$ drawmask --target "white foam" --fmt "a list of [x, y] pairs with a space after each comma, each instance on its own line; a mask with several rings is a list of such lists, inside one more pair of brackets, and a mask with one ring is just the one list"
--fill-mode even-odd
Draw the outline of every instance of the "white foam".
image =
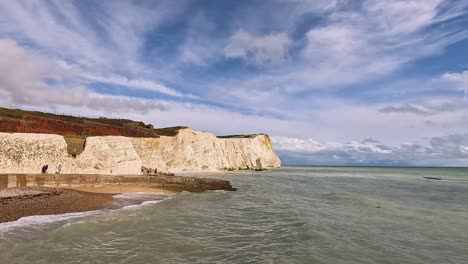
[[92, 211], [68, 213], [64, 214], [48, 215], [39, 215], [23, 217], [15, 221], [0, 223], [0, 237], [4, 233], [10, 231], [14, 229], [19, 228], [28, 229], [26, 228], [34, 229], [38, 229], [46, 225], [64, 221], [69, 221], [69, 220], [82, 218], [96, 214], [101, 211], [97, 210]]
[[114, 195], [113, 198], [116, 199], [135, 200], [150, 199], [166, 197], [168, 195], [161, 193], [151, 193], [139, 192], [136, 192], [132, 193], [126, 193]]
[[157, 204], [159, 203], [170, 199], [174, 197], [167, 197], [167, 198], [160, 200], [155, 200], [145, 201], [140, 204], [133, 205], [129, 205], [116, 210], [131, 210], [140, 208], [146, 206]]
[[[76, 220], [101, 213], [105, 213], [116, 212], [121, 210], [125, 211], [130, 209], [134, 210], [142, 207], [156, 204], [174, 197], [160, 194], [158, 193], [145, 193], [141, 192], [139, 193], [126, 193], [112, 196], [115, 199], [120, 199], [142, 201], [140, 204], [130, 205], [117, 209], [112, 210], [106, 209], [81, 212], [76, 212], [63, 214], [49, 215], [39, 215], [23, 217], [15, 221], [0, 223], [0, 239], [4, 238], [4, 235], [13, 230], [20, 229], [34, 231], [55, 224], [72, 220]], [[154, 199], [159, 198], [156, 200], [146, 200], [149, 199]]]
[[221, 193], [227, 193], [230, 191], [222, 190], [213, 190], [208, 192]]
[[143, 206], [155, 204], [159, 203], [165, 200], [169, 199], [171, 198], [167, 198], [167, 199], [155, 201], [146, 201], [141, 204]]

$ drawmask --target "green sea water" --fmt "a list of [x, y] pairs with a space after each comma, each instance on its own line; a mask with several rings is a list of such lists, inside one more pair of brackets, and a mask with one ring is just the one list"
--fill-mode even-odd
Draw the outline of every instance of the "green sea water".
[[[132, 205], [121, 209], [53, 216], [43, 216], [24, 218], [17, 222], [0, 224], [0, 263], [180, 263], [468, 263], [468, 169], [453, 168], [284, 167], [270, 172], [249, 172], [208, 175], [229, 180], [239, 191], [229, 192], [183, 193], [171, 198], [141, 194], [130, 194], [116, 197], [116, 201], [148, 201], [141, 205]], [[423, 177], [441, 178], [441, 180], [430, 180]]]

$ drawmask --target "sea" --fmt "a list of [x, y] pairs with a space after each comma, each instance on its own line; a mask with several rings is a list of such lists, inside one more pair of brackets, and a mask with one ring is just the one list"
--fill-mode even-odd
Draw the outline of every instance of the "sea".
[[468, 263], [468, 168], [342, 167], [286, 166], [269, 172], [234, 172], [202, 176], [228, 179], [238, 190], [234, 192], [217, 191], [201, 193], [184, 192], [175, 196], [133, 193], [116, 196], [114, 202], [126, 204], [123, 208], [113, 205], [104, 210], [51, 216], [36, 216], [23, 218], [18, 221], [0, 224], [0, 263], [8, 264], [23, 263], [160, 263], [168, 264], [183, 263], [410, 263]]

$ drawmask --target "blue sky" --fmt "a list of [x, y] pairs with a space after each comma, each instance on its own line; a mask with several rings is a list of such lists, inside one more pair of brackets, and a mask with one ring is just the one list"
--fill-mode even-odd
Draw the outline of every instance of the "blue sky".
[[268, 133], [282, 159], [288, 164], [419, 165], [464, 166], [468, 164], [468, 98], [468, 2], [455, 0], [368, 0], [358, 1], [342, 0], [200, 1], [0, 1], [0, 105], [72, 114], [132, 118], [152, 123], [157, 127], [183, 125], [217, 134]]

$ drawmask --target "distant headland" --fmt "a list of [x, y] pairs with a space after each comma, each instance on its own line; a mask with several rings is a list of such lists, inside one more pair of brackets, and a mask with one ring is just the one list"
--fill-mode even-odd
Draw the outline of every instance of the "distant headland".
[[49, 165], [49, 171], [55, 171], [60, 164], [60, 172], [67, 174], [98, 174], [135, 175], [150, 171], [166, 173], [210, 172], [228, 170], [263, 170], [280, 166], [280, 160], [274, 152], [268, 135], [263, 134], [224, 136], [219, 137], [207, 132], [194, 131], [187, 127], [154, 128], [153, 125], [127, 119], [93, 118], [70, 116], [16, 109], [0, 108], [0, 153], [0, 173], [40, 173], [43, 165]]

